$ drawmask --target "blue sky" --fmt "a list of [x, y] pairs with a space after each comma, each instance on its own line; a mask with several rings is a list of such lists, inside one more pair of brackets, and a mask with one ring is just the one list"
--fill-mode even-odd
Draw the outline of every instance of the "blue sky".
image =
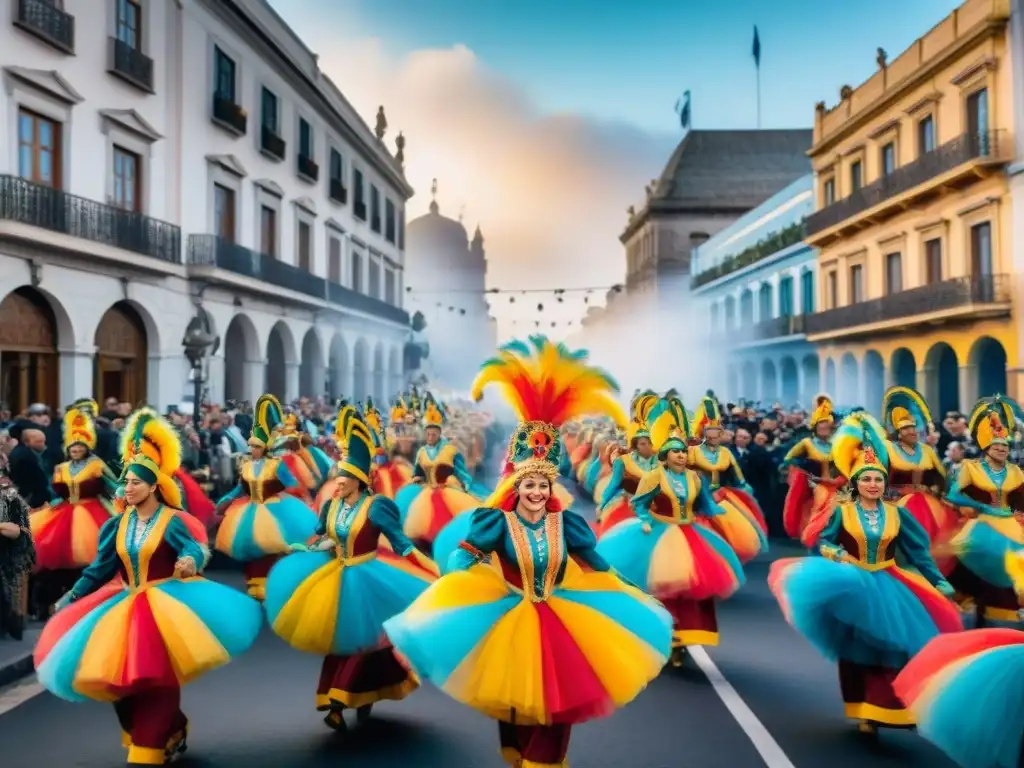
[[675, 129], [673, 106], [682, 90], [692, 91], [694, 126], [708, 128], [755, 127], [755, 73], [751, 53], [753, 27], [757, 23], [761, 39], [762, 127], [803, 127], [812, 124], [814, 102], [836, 102], [840, 84], [856, 85], [873, 73], [876, 47], [882, 46], [894, 57], [959, 4], [956, 0], [727, 0], [639, 0], [603, 4], [589, 0], [274, 0], [274, 5], [297, 27], [315, 22], [320, 33], [380, 38], [388, 52], [398, 56], [422, 48], [445, 48], [461, 42], [474, 51], [486, 66], [521, 86], [545, 112], [574, 112], [599, 119], [623, 120], [652, 131]]

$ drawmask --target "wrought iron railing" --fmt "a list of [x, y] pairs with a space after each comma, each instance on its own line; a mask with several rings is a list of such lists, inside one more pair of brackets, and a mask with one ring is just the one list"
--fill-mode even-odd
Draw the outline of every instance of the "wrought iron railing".
[[153, 92], [154, 74], [154, 67], [153, 60], [138, 49], [116, 38], [110, 37], [110, 71], [125, 80], [147, 91]]
[[60, 190], [30, 182], [14, 176], [0, 176], [0, 220], [12, 221], [97, 243], [112, 246], [170, 263], [181, 263], [181, 232], [177, 226], [148, 216], [66, 193]]
[[1011, 275], [983, 275], [956, 278], [911, 289], [879, 298], [820, 312], [806, 317], [806, 334], [817, 334], [927, 314], [974, 305], [1010, 304], [1012, 292]]
[[297, 156], [297, 169], [298, 173], [313, 181], [317, 181], [319, 176], [319, 166], [311, 157], [300, 153]]
[[[262, 151], [281, 160], [284, 159], [286, 151], [286, 141], [275, 132], [266, 126], [261, 126], [261, 147]], [[244, 124], [242, 130], [244, 133]]]
[[215, 93], [213, 99], [212, 116], [214, 121], [218, 122], [243, 135], [247, 132], [247, 111], [231, 98], [227, 98]]
[[331, 178], [329, 182], [329, 194], [331, 199], [343, 205], [347, 203], [347, 190], [342, 180], [337, 178]]
[[812, 235], [842, 222], [925, 183], [962, 165], [976, 159], [1002, 160], [1009, 147], [1005, 145], [1004, 132], [998, 130], [979, 133], [966, 133], [944, 144], [854, 192], [848, 196], [825, 207], [808, 216], [805, 223], [807, 235]]
[[17, 13], [15, 22], [18, 26], [63, 51], [67, 53], [74, 53], [75, 45], [75, 17], [56, 6], [52, 1], [36, 0], [18, 0]]

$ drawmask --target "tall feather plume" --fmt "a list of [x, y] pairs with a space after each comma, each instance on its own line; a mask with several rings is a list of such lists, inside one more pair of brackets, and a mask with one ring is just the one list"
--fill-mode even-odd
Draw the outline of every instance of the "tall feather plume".
[[345, 444], [348, 445], [352, 439], [361, 441], [366, 445], [369, 455], [372, 456], [376, 453], [376, 445], [373, 436], [369, 427], [353, 413], [353, 417], [348, 419], [345, 430]]
[[928, 424], [932, 422], [932, 415], [928, 406], [919, 393], [908, 387], [898, 385], [889, 388], [884, 395], [882, 411], [888, 421], [893, 408], [901, 408], [906, 409], [914, 420], [918, 432], [925, 434], [927, 430]]
[[284, 410], [279, 401], [274, 395], [268, 393], [260, 396], [256, 404], [254, 414], [254, 420], [265, 432], [268, 436], [283, 422], [284, 416]]
[[501, 347], [497, 356], [485, 362], [471, 388], [471, 397], [479, 402], [487, 385], [495, 384], [522, 421], [540, 421], [558, 426], [571, 419], [583, 416], [601, 414], [609, 416], [623, 429], [627, 424], [626, 413], [615, 398], [619, 388], [612, 378], [602, 370], [589, 366], [585, 356], [554, 343], [542, 336], [533, 336], [528, 342], [516, 341]]
[[867, 448], [872, 449], [882, 466], [888, 466], [888, 442], [884, 428], [877, 420], [865, 411], [859, 411], [846, 417], [836, 432], [832, 442], [832, 457], [837, 468], [843, 476], [849, 478], [860, 454]]
[[687, 440], [693, 436], [692, 426], [687, 411], [683, 402], [678, 396], [673, 395], [667, 398], [669, 405], [672, 410], [676, 422], [681, 435], [682, 439]]
[[633, 416], [634, 420], [642, 424], [646, 424], [651, 410], [658, 401], [657, 395], [651, 391], [640, 395], [633, 401], [632, 408]]
[[[661, 398], [653, 406], [649, 414], [648, 429], [653, 447], [658, 450], [675, 434], [682, 431], [682, 426], [678, 420], [678, 412], [669, 399]], [[685, 435], [681, 438], [685, 440]]]
[[[164, 475], [172, 476], [181, 465], [182, 451], [180, 440], [176, 431], [167, 421], [151, 408], [142, 408], [133, 413], [126, 424], [120, 440], [121, 455], [125, 462], [138, 451], [146, 453], [155, 461]], [[149, 443], [156, 452], [156, 457], [144, 450], [143, 443]]]
[[980, 419], [994, 409], [999, 414], [1004, 424], [1011, 433], [1018, 421], [1024, 421], [1024, 413], [1016, 401], [1004, 395], [997, 394], [989, 397], [983, 398], [975, 405], [969, 420], [969, 431], [974, 434]]
[[358, 418], [357, 410], [355, 406], [351, 405], [346, 405], [340, 410], [336, 419], [334, 432], [336, 441], [343, 447], [346, 443], [350, 424], [353, 420]]
[[716, 424], [720, 422], [720, 415], [717, 403], [713, 398], [707, 397], [703, 397], [695, 412], [693, 428], [695, 434], [700, 435], [705, 427], [710, 424]]

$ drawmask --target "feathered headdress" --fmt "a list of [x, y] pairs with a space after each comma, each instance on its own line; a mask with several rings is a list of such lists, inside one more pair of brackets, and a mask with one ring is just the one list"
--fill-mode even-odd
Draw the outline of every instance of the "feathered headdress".
[[248, 441], [249, 444], [266, 449], [269, 445], [273, 434], [283, 422], [283, 409], [277, 398], [273, 395], [268, 393], [263, 395], [257, 400], [254, 412], [254, 422], [251, 436]]
[[76, 444], [82, 445], [91, 451], [95, 448], [97, 440], [96, 430], [90, 413], [86, 410], [73, 407], [66, 410], [63, 419], [64, 447], [66, 451]]
[[888, 474], [888, 442], [884, 428], [877, 420], [864, 410], [851, 414], [844, 419], [836, 433], [832, 443], [832, 452], [833, 460], [839, 472], [851, 482], [863, 472], [870, 469], [881, 472], [884, 476]]
[[560, 426], [568, 420], [586, 415], [607, 414], [622, 428], [627, 424], [625, 413], [615, 398], [619, 387], [605, 372], [588, 365], [585, 352], [572, 352], [563, 344], [557, 344], [542, 336], [535, 336], [526, 341], [515, 341], [501, 347], [497, 356], [485, 362], [471, 389], [471, 398], [481, 401], [485, 387], [492, 384], [497, 386], [517, 415], [520, 423], [509, 441], [504, 475], [485, 506], [505, 506], [514, 498], [516, 485], [523, 476], [535, 473], [544, 475], [553, 481], [557, 477], [561, 458]]
[[427, 393], [424, 403], [422, 422], [424, 427], [432, 427], [441, 428], [446, 420], [445, 415], [432, 394]]
[[383, 428], [380, 412], [376, 408], [371, 397], [367, 395], [363, 411], [363, 419], [373, 432], [380, 432]]
[[411, 388], [410, 394], [407, 403], [408, 409], [415, 413], [419, 413], [421, 409], [421, 398], [417, 388], [414, 384]]
[[409, 410], [406, 402], [404, 398], [400, 396], [395, 401], [390, 411], [389, 418], [392, 425], [398, 424], [403, 421]]
[[133, 413], [126, 424], [121, 436], [120, 446], [123, 468], [121, 479], [123, 483], [129, 472], [149, 483], [156, 484], [160, 495], [165, 504], [176, 509], [182, 509], [181, 492], [173, 477], [181, 464], [181, 445], [176, 430], [152, 408], [142, 408]]
[[923, 435], [927, 434], [928, 426], [932, 419], [931, 413], [925, 401], [919, 393], [911, 388], [903, 386], [893, 386], [888, 389], [884, 395], [882, 408], [885, 424], [895, 432], [908, 427], [915, 427], [919, 433]]
[[343, 457], [337, 464], [337, 468], [340, 473], [359, 480], [369, 488], [372, 460], [376, 452], [375, 442], [371, 430], [352, 406], [348, 406], [338, 418], [338, 426], [342, 428], [341, 441]]
[[631, 404], [631, 422], [626, 430], [625, 439], [627, 446], [633, 448], [636, 440], [642, 437], [650, 437], [648, 426], [648, 418], [651, 410], [658, 400], [657, 395], [650, 390], [635, 397]]
[[686, 451], [691, 434], [689, 422], [685, 408], [678, 397], [667, 397], [657, 400], [653, 405], [648, 420], [651, 440], [656, 452], [661, 458], [670, 450]]
[[70, 407], [71, 408], [83, 411], [94, 420], [100, 412], [99, 404], [94, 399], [88, 398], [80, 398], [73, 403]]
[[1019, 405], [1012, 399], [1004, 395], [997, 394], [980, 400], [972, 410], [968, 423], [970, 431], [979, 448], [984, 451], [994, 443], [1009, 444], [1017, 421], [1024, 419]]
[[820, 394], [816, 397], [815, 404], [815, 408], [810, 419], [810, 425], [813, 430], [819, 423], [835, 423], [833, 400], [826, 394]]
[[705, 396], [702, 399], [695, 413], [693, 428], [694, 436], [699, 439], [703, 439], [706, 430], [710, 428], [721, 429], [721, 415], [716, 400], [710, 397]]

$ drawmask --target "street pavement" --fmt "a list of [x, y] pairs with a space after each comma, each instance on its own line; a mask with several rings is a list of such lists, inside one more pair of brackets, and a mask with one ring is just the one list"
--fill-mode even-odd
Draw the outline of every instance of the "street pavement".
[[[719, 608], [722, 645], [690, 660], [683, 670], [668, 669], [633, 704], [609, 718], [574, 729], [569, 756], [572, 768], [866, 768], [954, 768], [954, 764], [912, 732], [883, 731], [877, 741], [861, 735], [843, 716], [835, 667], [819, 657], [784, 621], [766, 585], [769, 556], [749, 565], [747, 587]], [[496, 724], [426, 687], [402, 702], [378, 705], [369, 724], [339, 735], [326, 728], [312, 706], [320, 659], [291, 650], [267, 630], [249, 653], [185, 689], [184, 708], [191, 720], [190, 751], [177, 765], [187, 768], [408, 768], [415, 766], [462, 768], [500, 768]], [[124, 763], [118, 727], [109, 705], [70, 704], [45, 693], [30, 679], [0, 692], [0, 764], [5, 768], [107, 768]], [[771, 557], [799, 554], [790, 544], [781, 543]], [[210, 574], [240, 585], [236, 573]]]

